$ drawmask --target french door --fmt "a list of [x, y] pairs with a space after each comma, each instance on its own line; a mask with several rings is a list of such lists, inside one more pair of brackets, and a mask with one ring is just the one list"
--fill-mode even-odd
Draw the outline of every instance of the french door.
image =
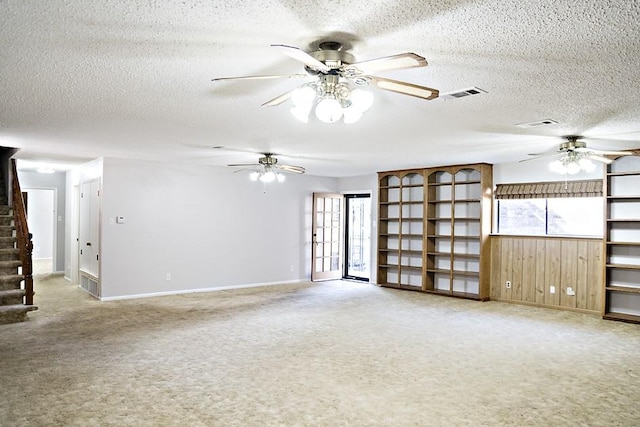
[[312, 247], [312, 262], [311, 277], [312, 281], [341, 279], [343, 274], [343, 221], [342, 216], [344, 195], [333, 193], [313, 193], [313, 213], [312, 228], [313, 232]]

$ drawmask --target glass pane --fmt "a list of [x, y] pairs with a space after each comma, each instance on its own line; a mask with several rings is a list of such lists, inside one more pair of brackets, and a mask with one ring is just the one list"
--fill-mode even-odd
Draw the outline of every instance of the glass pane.
[[322, 256], [326, 257], [331, 255], [331, 243], [326, 243], [324, 244], [323, 245], [323, 252]]
[[323, 261], [324, 267], [322, 271], [330, 271], [330, 263], [331, 259], [328, 257], [327, 257], [323, 259]]
[[324, 229], [320, 227], [316, 229], [316, 242], [320, 242], [324, 241]]
[[595, 236], [599, 237], [603, 236], [603, 216], [604, 212], [603, 207], [603, 198], [597, 197], [586, 197], [582, 198], [554, 198], [548, 199], [548, 235], [568, 235]]
[[331, 271], [334, 271], [339, 269], [339, 257], [331, 257]]
[[332, 200], [332, 204], [333, 206], [332, 211], [338, 213], [339, 216], [340, 208], [340, 199], [336, 198], [335, 198], [333, 199]]
[[317, 202], [316, 211], [319, 212], [323, 212], [324, 210], [324, 198], [317, 198]]
[[529, 235], [545, 235], [546, 231], [546, 199], [502, 199], [498, 201], [498, 232], [504, 234]]

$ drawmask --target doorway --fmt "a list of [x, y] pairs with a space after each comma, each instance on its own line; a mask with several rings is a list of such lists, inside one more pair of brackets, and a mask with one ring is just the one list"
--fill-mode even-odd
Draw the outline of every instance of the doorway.
[[32, 255], [33, 261], [33, 274], [46, 274], [56, 272], [56, 250], [57, 222], [55, 221], [57, 208], [56, 205], [56, 189], [25, 188], [26, 198], [27, 224], [28, 222], [29, 231], [32, 235], [33, 249]]
[[347, 194], [345, 197], [345, 268], [343, 278], [348, 279], [366, 281], [370, 281], [371, 239], [371, 198], [370, 194]]
[[341, 194], [334, 193], [313, 193], [312, 242], [312, 262], [311, 277], [312, 281], [324, 280], [349, 279], [364, 281], [369, 281], [371, 274], [371, 195], [367, 193]]

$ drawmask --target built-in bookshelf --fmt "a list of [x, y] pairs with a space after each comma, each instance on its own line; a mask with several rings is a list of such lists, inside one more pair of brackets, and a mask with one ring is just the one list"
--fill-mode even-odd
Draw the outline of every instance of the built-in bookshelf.
[[606, 319], [640, 323], [640, 158], [635, 156], [628, 156], [619, 158], [607, 167], [605, 178], [605, 193], [606, 197], [605, 210], [605, 240], [604, 293], [603, 316]]
[[490, 257], [489, 236], [491, 224], [492, 166], [487, 163], [379, 173], [379, 232], [378, 283], [383, 286], [405, 288], [438, 294], [485, 300], [489, 298], [490, 288], [489, 279]]
[[410, 170], [406, 171], [383, 173], [379, 174], [379, 216], [378, 255], [378, 282], [389, 286], [401, 288], [416, 288], [421, 289], [423, 284], [423, 221], [424, 199], [423, 175], [421, 170]]

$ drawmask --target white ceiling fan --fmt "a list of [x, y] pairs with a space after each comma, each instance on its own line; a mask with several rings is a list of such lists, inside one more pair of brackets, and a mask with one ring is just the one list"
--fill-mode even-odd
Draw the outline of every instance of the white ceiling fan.
[[250, 179], [254, 181], [260, 180], [262, 182], [267, 183], [275, 181], [282, 182], [285, 180], [285, 176], [280, 172], [285, 172], [298, 174], [302, 174], [305, 172], [305, 168], [301, 166], [278, 164], [278, 160], [273, 153], [261, 153], [263, 157], [259, 157], [257, 163], [248, 163], [228, 164], [229, 167], [235, 167], [244, 168], [240, 170], [254, 170], [250, 175]]
[[339, 41], [326, 41], [318, 43], [318, 49], [308, 52], [296, 47], [278, 44], [270, 45], [302, 63], [307, 74], [268, 75], [214, 78], [213, 81], [291, 78], [307, 78], [312, 75], [318, 78], [313, 81], [278, 96], [261, 105], [266, 106], [277, 106], [290, 99], [295, 104], [291, 112], [300, 120], [306, 122], [312, 109], [315, 105], [316, 116], [322, 121], [330, 123], [337, 121], [344, 117], [346, 123], [356, 122], [372, 103], [372, 94], [361, 90], [362, 87], [372, 86], [385, 90], [429, 100], [436, 99], [440, 93], [437, 89], [396, 80], [375, 76], [373, 74], [385, 71], [427, 66], [427, 61], [421, 56], [409, 52], [360, 62], [356, 62], [354, 57]]
[[606, 164], [611, 164], [616, 157], [634, 155], [634, 151], [618, 151], [600, 150], [588, 148], [586, 143], [578, 136], [566, 136], [566, 141], [560, 144], [558, 149], [550, 152], [529, 154], [532, 158], [521, 160], [521, 162], [542, 158], [562, 156], [550, 164], [550, 168], [554, 171], [565, 174], [576, 174], [582, 170], [587, 171], [592, 171], [596, 168], [591, 160]]

